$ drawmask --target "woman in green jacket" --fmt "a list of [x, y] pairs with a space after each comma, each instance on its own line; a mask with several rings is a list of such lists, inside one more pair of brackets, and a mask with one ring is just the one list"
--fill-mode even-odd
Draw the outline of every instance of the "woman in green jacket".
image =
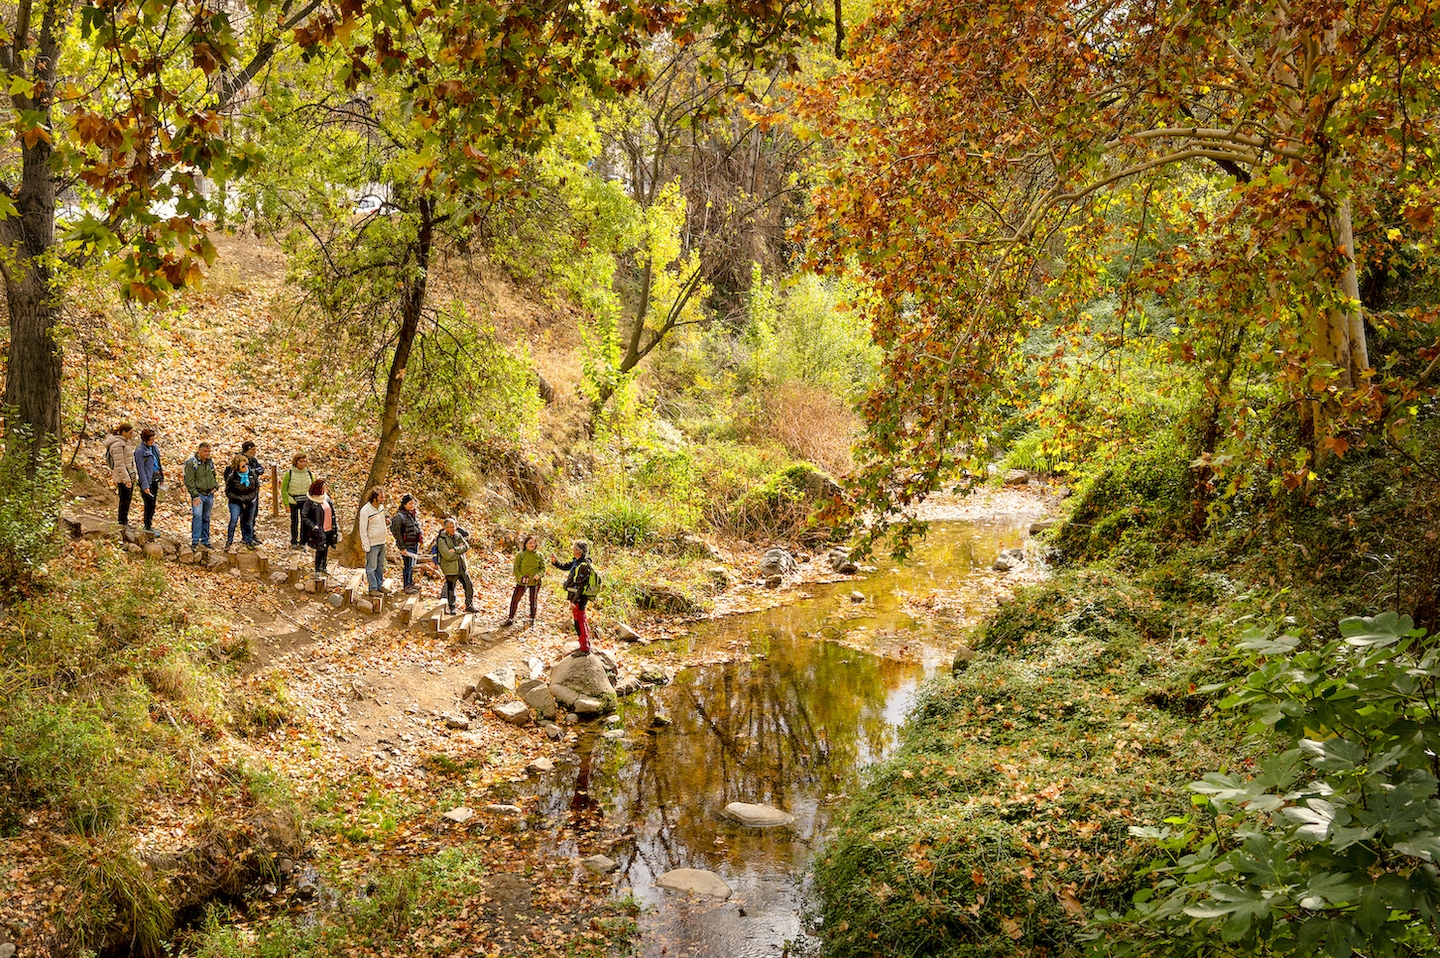
[[544, 570], [544, 562], [538, 554], [538, 538], [532, 535], [526, 538], [522, 550], [516, 555], [513, 566], [516, 584], [512, 593], [508, 616], [503, 625], [508, 626], [513, 625], [520, 598], [527, 589], [529, 593], [530, 625], [534, 625], [537, 613], [538, 592]]

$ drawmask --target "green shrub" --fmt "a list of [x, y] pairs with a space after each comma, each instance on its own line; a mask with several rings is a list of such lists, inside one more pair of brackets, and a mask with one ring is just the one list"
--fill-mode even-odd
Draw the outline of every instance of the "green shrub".
[[1055, 541], [1065, 561], [1091, 561], [1114, 554], [1136, 560], [1154, 560], [1187, 533], [1192, 507], [1190, 461], [1173, 435], [1161, 434], [1154, 442], [1118, 458], [1082, 486], [1076, 506]]
[[56, 856], [56, 878], [69, 888], [57, 922], [62, 938], [75, 953], [82, 954], [104, 950], [114, 952], [119, 948], [138, 958], [159, 958], [169, 953], [165, 942], [173, 926], [172, 908], [156, 875], [133, 855], [127, 842], [115, 840], [84, 840], [63, 845]]
[[646, 544], [658, 535], [661, 524], [656, 510], [645, 503], [622, 493], [612, 493], [594, 502], [577, 516], [577, 522], [586, 537], [593, 541], [630, 548]]
[[58, 811], [75, 831], [93, 834], [107, 831], [124, 822], [137, 789], [137, 774], [101, 706], [83, 703], [52, 703], [24, 694], [12, 702], [0, 724], [0, 791], [19, 807], [46, 805]]
[[26, 593], [32, 590], [37, 576], [44, 564], [59, 555], [60, 539], [57, 526], [66, 483], [56, 446], [42, 445], [31, 462], [32, 445], [22, 430], [17, 429], [0, 451], [0, 594]]
[[805, 527], [818, 506], [834, 495], [839, 495], [839, 488], [831, 478], [807, 463], [794, 463], [771, 474], [758, 486], [746, 493], [731, 505], [727, 523], [731, 531], [744, 536], [765, 535], [783, 538], [792, 536]]

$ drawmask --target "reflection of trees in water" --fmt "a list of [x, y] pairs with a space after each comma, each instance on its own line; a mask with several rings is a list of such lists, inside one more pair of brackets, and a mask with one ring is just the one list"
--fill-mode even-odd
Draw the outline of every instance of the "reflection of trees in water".
[[[852, 782], [863, 748], [869, 755], [881, 750], [893, 733], [883, 714], [887, 692], [914, 671], [910, 666], [876, 660], [836, 646], [785, 634], [772, 637], [765, 660], [700, 669], [693, 680], [665, 691], [676, 724], [657, 735], [648, 736], [633, 750], [607, 750], [597, 756], [592, 787], [618, 820], [635, 823], [638, 842], [627, 866], [638, 856], [655, 875], [673, 867], [701, 865], [714, 851], [720, 811], [731, 801], [769, 802], [796, 814], [798, 836], [809, 839], [824, 828], [824, 795], [843, 791]], [[792, 832], [775, 833], [725, 832], [730, 848], [754, 856], [791, 858]]]

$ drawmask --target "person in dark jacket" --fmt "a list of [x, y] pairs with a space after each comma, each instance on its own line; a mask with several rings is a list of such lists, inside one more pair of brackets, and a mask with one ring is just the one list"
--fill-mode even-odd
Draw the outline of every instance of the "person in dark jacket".
[[262, 541], [256, 532], [260, 499], [259, 490], [264, 480], [265, 467], [255, 454], [258, 448], [254, 441], [247, 441], [242, 444], [241, 453], [246, 459], [256, 491], [254, 499], [250, 501], [248, 508], [248, 520], [251, 537], [251, 545], [259, 545]]
[[455, 586], [458, 581], [463, 587], [465, 595], [465, 613], [475, 613], [479, 611], [474, 605], [473, 581], [469, 578], [465, 554], [470, 547], [467, 537], [459, 531], [457, 521], [452, 517], [445, 520], [444, 529], [437, 537], [436, 546], [440, 568], [446, 579], [445, 597], [449, 614], [456, 614]]
[[590, 652], [588, 623], [586, 617], [587, 602], [594, 596], [595, 585], [598, 581], [589, 558], [589, 543], [578, 539], [573, 546], [573, 558], [568, 562], [562, 563], [552, 556], [551, 565], [568, 572], [564, 584], [571, 607], [579, 644], [575, 654], [587, 656]]
[[412, 495], [404, 494], [400, 501], [400, 507], [392, 519], [390, 525], [392, 534], [396, 540], [402, 559], [402, 591], [408, 594], [414, 594], [419, 591], [414, 582], [414, 572], [423, 540], [423, 529], [418, 516], [418, 502]]
[[513, 566], [516, 583], [512, 593], [508, 616], [503, 625], [513, 625], [521, 596], [528, 591], [529, 595], [529, 617], [532, 627], [536, 619], [538, 602], [538, 594], [545, 567], [544, 560], [538, 555], [539, 539], [533, 535], [527, 537], [520, 552], [516, 555]]
[[134, 455], [137, 477], [137, 486], [143, 499], [143, 529], [153, 535], [153, 521], [158, 499], [159, 487], [164, 478], [158, 447], [154, 442], [156, 432], [152, 429], [146, 428], [141, 431], [141, 443], [136, 449]]
[[227, 531], [226, 550], [232, 547], [238, 523], [240, 528], [242, 541], [247, 547], [254, 548], [256, 544], [249, 510], [252, 502], [258, 498], [258, 487], [250, 470], [247, 457], [237, 454], [223, 473], [225, 491], [229, 506], [230, 517]]
[[302, 534], [307, 545], [315, 550], [315, 579], [324, 579], [327, 574], [328, 550], [339, 541], [339, 523], [333, 502], [328, 494], [328, 482], [322, 478], [312, 483], [305, 501], [301, 517]]

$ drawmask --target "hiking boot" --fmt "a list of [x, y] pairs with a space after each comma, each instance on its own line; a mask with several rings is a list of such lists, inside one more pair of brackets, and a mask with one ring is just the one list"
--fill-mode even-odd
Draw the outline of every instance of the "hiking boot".
[[501, 623], [501, 627], [508, 627], [513, 625], [515, 621], [513, 617], [512, 618], [508, 618]]
[[479, 613], [481, 611], [479, 609], [473, 606], [467, 605], [464, 611], [469, 614]]
[[456, 610], [452, 607], [447, 609], [447, 615], [452, 615], [452, 616], [457, 614]]
[[571, 657], [583, 657], [591, 655], [591, 650], [585, 649], [576, 649], [570, 653]]

